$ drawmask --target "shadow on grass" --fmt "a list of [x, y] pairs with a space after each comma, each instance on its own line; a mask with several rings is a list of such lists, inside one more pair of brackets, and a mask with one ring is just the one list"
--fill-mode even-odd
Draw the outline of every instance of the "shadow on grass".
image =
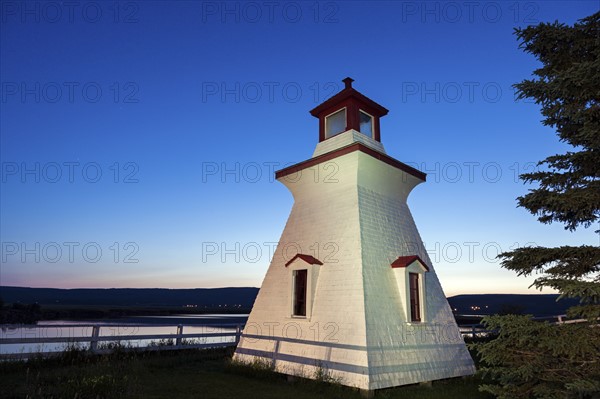
[[[296, 378], [290, 383], [284, 375], [272, 371], [268, 362], [244, 365], [231, 361], [233, 348], [209, 349], [196, 349], [173, 351], [133, 352], [115, 348], [113, 353], [106, 355], [94, 355], [75, 347], [55, 358], [36, 358], [26, 362], [10, 362], [0, 363], [0, 397], [5, 398], [173, 398], [225, 398], [232, 397], [268, 399], [273, 398], [299, 399], [320, 398], [360, 398], [360, 392], [327, 379], [325, 373], [320, 380]], [[378, 391], [375, 397], [388, 398], [408, 398], [415, 399], [438, 398], [482, 399], [492, 397], [478, 392], [479, 378], [471, 377], [433, 382], [431, 387], [415, 385]]]

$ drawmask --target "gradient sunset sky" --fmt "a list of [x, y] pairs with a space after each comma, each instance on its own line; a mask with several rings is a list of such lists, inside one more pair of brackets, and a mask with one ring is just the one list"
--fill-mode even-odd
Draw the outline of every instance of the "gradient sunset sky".
[[391, 110], [381, 121], [381, 139], [389, 155], [429, 174], [426, 183], [417, 187], [409, 198], [410, 209], [447, 295], [466, 293], [537, 293], [527, 289], [532, 280], [501, 269], [496, 254], [528, 243], [546, 246], [600, 244], [596, 226], [570, 234], [560, 225], [542, 225], [523, 208], [516, 208], [516, 197], [528, 191], [516, 175], [533, 170], [537, 161], [566, 149], [551, 129], [541, 125], [538, 105], [516, 100], [512, 84], [529, 77], [538, 64], [520, 49], [512, 29], [545, 21], [572, 23], [599, 10], [597, 1], [468, 1], [464, 2], [408, 1], [303, 1], [247, 2], [225, 1], [23, 2], [1, 1], [0, 17], [1, 243], [0, 285], [67, 288], [107, 287], [158, 287], [171, 288], [260, 286], [293, 203], [291, 193], [273, 178], [274, 171], [310, 157], [318, 141], [318, 121], [307, 112], [343, 88], [341, 78], [355, 78], [354, 88]]

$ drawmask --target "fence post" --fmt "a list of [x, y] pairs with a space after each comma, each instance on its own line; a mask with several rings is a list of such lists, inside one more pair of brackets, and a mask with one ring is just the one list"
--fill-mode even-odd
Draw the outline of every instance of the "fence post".
[[99, 333], [100, 329], [100, 326], [96, 325], [94, 325], [92, 329], [92, 333], [90, 343], [90, 348], [91, 352], [96, 352], [97, 350]]
[[241, 327], [238, 323], [238, 325], [236, 325], [236, 330], [235, 341], [236, 347], [239, 343], [241, 338]]
[[183, 325], [181, 325], [181, 324], [177, 326], [177, 330], [176, 345], [177, 347], [181, 347], [182, 343]]

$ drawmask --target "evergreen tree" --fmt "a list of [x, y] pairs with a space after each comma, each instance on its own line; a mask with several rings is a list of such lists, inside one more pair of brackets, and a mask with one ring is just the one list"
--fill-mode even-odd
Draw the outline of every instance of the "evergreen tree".
[[[535, 56], [543, 65], [534, 71], [535, 78], [515, 84], [519, 99], [530, 98], [540, 105], [544, 125], [554, 127], [561, 141], [570, 145], [573, 150], [549, 157], [538, 163], [539, 171], [520, 175], [524, 182], [537, 184], [527, 194], [517, 199], [519, 205], [538, 217], [541, 223], [561, 222], [570, 232], [580, 227], [588, 228], [600, 220], [600, 12], [581, 20], [572, 26], [559, 23], [543, 23], [514, 31], [524, 51]], [[519, 276], [539, 275], [532, 284], [537, 288], [549, 287], [557, 290], [561, 297], [579, 298], [581, 304], [569, 309], [569, 317], [587, 320], [583, 323], [558, 325], [533, 321], [527, 316], [491, 316], [484, 319], [486, 327], [499, 330], [499, 337], [487, 343], [474, 345], [495, 384], [482, 385], [481, 389], [495, 394], [500, 398], [600, 398], [600, 260], [600, 247], [583, 245], [553, 248], [527, 247], [500, 254], [502, 267], [515, 271]]]

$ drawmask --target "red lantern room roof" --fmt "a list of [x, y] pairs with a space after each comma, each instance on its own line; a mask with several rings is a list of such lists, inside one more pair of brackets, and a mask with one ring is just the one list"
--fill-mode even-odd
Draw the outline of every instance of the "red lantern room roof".
[[352, 87], [353, 78], [348, 77], [342, 80], [345, 85], [344, 89], [335, 95], [319, 105], [310, 111], [311, 115], [318, 118], [322, 113], [336, 107], [339, 104], [351, 98], [354, 102], [364, 106], [374, 111], [375, 115], [379, 117], [387, 115], [389, 110], [362, 94]]
[[340, 110], [345, 109], [346, 123], [346, 130], [352, 129], [360, 131], [360, 117], [359, 110], [373, 118], [372, 125], [370, 136], [377, 141], [380, 141], [379, 122], [379, 118], [388, 114], [389, 111], [384, 107], [359, 92], [352, 87], [353, 79], [348, 77], [342, 80], [345, 86], [343, 90], [310, 111], [311, 115], [319, 119], [320, 123], [320, 131], [319, 142], [331, 137], [326, 132], [326, 128], [325, 119]]

